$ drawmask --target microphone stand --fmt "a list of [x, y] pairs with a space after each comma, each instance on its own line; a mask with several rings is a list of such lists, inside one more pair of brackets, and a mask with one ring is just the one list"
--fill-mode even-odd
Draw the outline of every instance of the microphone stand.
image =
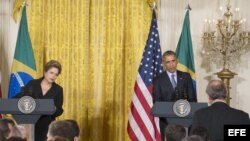
[[180, 93], [178, 88], [176, 86], [175, 89], [175, 101], [179, 100], [180, 98]]

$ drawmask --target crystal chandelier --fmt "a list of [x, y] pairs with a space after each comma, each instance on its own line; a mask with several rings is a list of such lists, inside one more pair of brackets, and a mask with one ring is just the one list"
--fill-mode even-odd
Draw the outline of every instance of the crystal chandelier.
[[222, 19], [217, 20], [217, 22], [214, 20], [205, 20], [205, 27], [203, 35], [203, 46], [202, 53], [204, 57], [213, 62], [219, 67], [223, 66], [223, 69], [229, 69], [235, 66], [240, 61], [240, 57], [245, 54], [249, 52], [250, 48], [250, 32], [247, 32], [245, 28], [246, 20], [247, 19], [240, 19], [239, 12], [239, 8], [237, 8], [236, 7], [234, 15], [231, 11], [231, 9], [230, 0], [228, 0], [228, 3], [226, 7], [226, 10], [222, 18]]
[[237, 64], [239, 64], [241, 56], [249, 52], [250, 48], [250, 32], [246, 31], [246, 19], [240, 19], [239, 8], [236, 7], [234, 15], [231, 10], [230, 0], [227, 1], [226, 10], [223, 15], [222, 18], [216, 21], [214, 20], [205, 20], [205, 26], [204, 31], [202, 39], [203, 39], [203, 43], [202, 56], [208, 61], [213, 62], [219, 67], [223, 69], [219, 72], [215, 73], [225, 84], [227, 88], [227, 97], [226, 102], [230, 105], [230, 80], [237, 74], [229, 70]]

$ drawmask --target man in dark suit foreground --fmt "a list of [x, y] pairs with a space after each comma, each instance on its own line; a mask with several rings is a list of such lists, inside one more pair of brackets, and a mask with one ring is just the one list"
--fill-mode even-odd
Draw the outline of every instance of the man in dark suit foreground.
[[207, 128], [210, 136], [211, 141], [223, 141], [224, 139], [224, 125], [233, 125], [250, 124], [249, 117], [249, 115], [243, 111], [232, 108], [227, 105], [225, 101], [226, 97], [226, 92], [227, 94], [226, 88], [223, 82], [219, 80], [214, 80], [210, 81], [206, 89], [206, 92], [208, 96], [209, 102], [210, 104], [211, 102], [211, 106], [201, 109], [195, 112], [193, 119], [192, 128], [194, 128], [197, 126], [202, 126]]
[[[171, 51], [165, 51], [162, 58], [162, 63], [164, 66], [166, 71], [165, 71], [154, 79], [153, 86], [153, 102], [159, 101], [163, 101], [174, 102], [177, 100], [181, 99], [185, 99], [189, 101], [195, 102], [197, 101], [196, 96], [194, 92], [194, 88], [192, 84], [192, 80], [190, 74], [185, 72], [182, 72], [176, 69], [177, 67], [178, 61], [175, 52]], [[160, 127], [162, 140], [164, 139], [165, 135], [165, 129], [167, 125], [168, 124], [166, 119], [164, 118], [160, 118]]]

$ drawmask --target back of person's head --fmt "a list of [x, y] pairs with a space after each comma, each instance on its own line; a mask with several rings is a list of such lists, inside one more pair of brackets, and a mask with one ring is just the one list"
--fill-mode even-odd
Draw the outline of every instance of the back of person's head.
[[5, 118], [2, 120], [4, 120], [9, 124], [12, 126], [15, 126], [16, 125], [14, 120], [9, 118]]
[[204, 141], [209, 141], [209, 133], [207, 128], [202, 126], [197, 126], [191, 129], [193, 130], [190, 131], [190, 135], [197, 135], [203, 138]]
[[10, 134], [10, 137], [22, 137], [22, 136], [21, 132], [17, 126], [17, 124], [15, 127], [14, 125]]
[[1, 130], [0, 131], [0, 141], [6, 141], [6, 138], [3, 134]]
[[20, 137], [11, 137], [6, 140], [8, 141], [27, 141], [27, 140]]
[[3, 136], [6, 138], [9, 136], [10, 131], [7, 120], [3, 119], [0, 119], [0, 131], [1, 131]]
[[79, 137], [80, 135], [80, 129], [77, 122], [76, 121], [71, 119], [66, 119], [68, 120], [64, 120], [70, 123], [73, 128], [74, 135], [75, 137]]
[[190, 135], [192, 136], [188, 136], [188, 137], [183, 139], [182, 141], [205, 141], [202, 139], [203, 138], [197, 135]]
[[73, 129], [74, 130], [72, 126], [68, 121], [62, 120], [63, 121], [57, 120], [59, 121], [54, 121], [49, 125], [48, 134], [47, 133], [48, 139], [55, 136], [59, 136], [67, 138], [70, 141], [74, 141], [74, 133]]
[[11, 118], [4, 118], [6, 119], [2, 119], [4, 120], [8, 123], [9, 131], [10, 129], [9, 138], [13, 133], [14, 128], [16, 125], [15, 121]]
[[166, 137], [167, 141], [181, 141], [184, 137], [185, 139], [186, 133], [186, 132], [185, 128], [181, 125], [172, 123], [173, 124], [168, 124], [166, 128]]
[[12, 133], [13, 131], [12, 136], [20, 137], [24, 139], [28, 139], [28, 132], [24, 125], [16, 125], [13, 127], [13, 130]]
[[213, 100], [218, 99], [222, 99], [223, 101], [226, 97], [226, 95], [227, 91], [224, 83], [220, 80], [211, 80], [208, 84], [206, 90], [206, 92], [209, 97], [209, 99]]
[[70, 140], [64, 137], [59, 136], [55, 136], [50, 139], [46, 141], [68, 141]]

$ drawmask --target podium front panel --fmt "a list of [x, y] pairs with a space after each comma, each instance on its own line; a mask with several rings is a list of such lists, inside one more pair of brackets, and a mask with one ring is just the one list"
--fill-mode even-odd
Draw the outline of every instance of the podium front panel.
[[52, 115], [55, 111], [54, 100], [52, 99], [35, 99], [36, 105], [35, 109], [33, 112], [26, 114], [21, 112], [18, 107], [18, 103], [19, 99], [0, 99], [0, 114], [12, 114], [14, 118], [17, 122], [18, 123], [34, 124], [39, 119], [41, 115]]
[[189, 102], [189, 103], [191, 107], [190, 112], [187, 116], [183, 117], [180, 117], [176, 115], [173, 109], [175, 102], [155, 102], [151, 110], [151, 114], [155, 117], [166, 118], [166, 119], [168, 122], [169, 123], [177, 123], [186, 127], [189, 127], [191, 125], [193, 116], [196, 111], [202, 108], [204, 108], [208, 106], [208, 104], [207, 103], [203, 103]]
[[37, 122], [40, 117], [40, 115], [24, 115], [18, 114], [20, 115], [16, 114], [12, 114], [13, 117], [18, 124], [33, 124]]

